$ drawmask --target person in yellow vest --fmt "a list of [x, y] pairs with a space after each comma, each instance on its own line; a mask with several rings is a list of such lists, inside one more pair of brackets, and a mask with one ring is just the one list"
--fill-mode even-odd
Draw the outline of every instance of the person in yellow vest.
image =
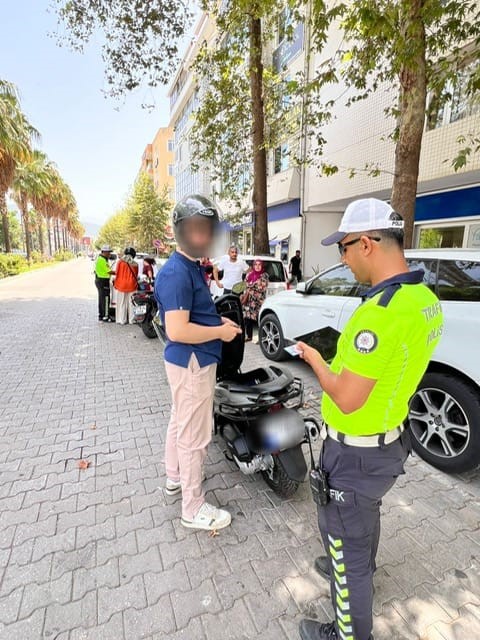
[[95, 283], [98, 293], [98, 320], [101, 322], [108, 322], [109, 320], [110, 283], [110, 276], [114, 273], [110, 267], [109, 260], [111, 252], [111, 249], [109, 245], [103, 245], [95, 264]]
[[377, 199], [370, 198], [354, 201], [346, 208], [338, 231], [322, 241], [325, 246], [337, 243], [342, 261], [349, 266], [358, 281], [370, 286], [361, 304], [346, 324], [338, 343], [336, 356], [329, 367], [317, 350], [298, 342], [299, 354], [313, 369], [323, 390], [321, 409], [324, 424], [322, 434], [324, 438], [318, 473], [318, 522], [327, 556], [316, 558], [316, 570], [330, 581], [335, 620], [327, 624], [305, 618], [300, 624], [301, 640], [372, 640], [373, 577], [380, 530], [380, 506], [384, 495], [391, 489], [399, 475], [404, 473], [404, 464], [411, 450], [408, 431], [405, 427], [409, 402], [423, 376], [443, 330], [442, 309], [436, 296], [423, 282], [423, 270], [409, 272], [403, 251], [403, 220], [389, 205]]

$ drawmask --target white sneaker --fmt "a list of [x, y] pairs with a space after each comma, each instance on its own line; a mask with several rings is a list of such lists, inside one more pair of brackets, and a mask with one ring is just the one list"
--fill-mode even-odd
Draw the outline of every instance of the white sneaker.
[[[167, 477], [165, 490], [166, 494], [171, 496], [179, 493], [182, 491], [181, 482], [179, 481], [175, 481], [168, 479]], [[202, 471], [202, 482], [204, 482], [206, 478], [204, 473], [206, 472]]]
[[225, 510], [219, 509], [212, 505], [205, 502], [191, 521], [182, 517], [181, 522], [182, 525], [188, 528], [200, 529], [210, 531], [224, 528], [230, 525], [231, 521], [231, 514]]
[[165, 490], [166, 494], [171, 496], [180, 493], [182, 490], [180, 481], [174, 481], [167, 478], [166, 483]]

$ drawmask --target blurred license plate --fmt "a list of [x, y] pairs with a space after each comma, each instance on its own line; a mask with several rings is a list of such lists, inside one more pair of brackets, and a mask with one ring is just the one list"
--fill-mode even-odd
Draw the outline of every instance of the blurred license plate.
[[147, 306], [145, 305], [139, 305], [134, 307], [134, 311], [135, 315], [143, 315], [145, 314], [147, 310]]

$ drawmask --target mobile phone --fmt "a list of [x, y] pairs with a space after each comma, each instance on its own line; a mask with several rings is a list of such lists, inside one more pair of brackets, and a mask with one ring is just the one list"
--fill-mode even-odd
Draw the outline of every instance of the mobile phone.
[[294, 357], [299, 357], [302, 352], [301, 351], [298, 347], [297, 344], [291, 344], [293, 345], [284, 348], [284, 351], [290, 355]]

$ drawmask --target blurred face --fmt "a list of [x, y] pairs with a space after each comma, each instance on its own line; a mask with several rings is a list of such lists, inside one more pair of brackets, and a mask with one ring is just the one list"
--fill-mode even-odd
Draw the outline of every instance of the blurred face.
[[201, 258], [208, 254], [213, 240], [213, 229], [212, 222], [206, 218], [198, 217], [194, 217], [183, 222], [181, 249], [190, 256], [194, 258]]
[[365, 252], [365, 243], [371, 242], [368, 236], [352, 234], [348, 234], [338, 245], [342, 263], [347, 265], [351, 270], [358, 282], [364, 284], [368, 284], [371, 282], [369, 261], [367, 257], [371, 254]]
[[232, 247], [229, 250], [229, 256], [231, 261], [235, 262], [237, 259], [238, 255], [238, 251], [236, 248]]
[[254, 270], [258, 272], [263, 270], [263, 265], [262, 261], [254, 261], [253, 266]]

